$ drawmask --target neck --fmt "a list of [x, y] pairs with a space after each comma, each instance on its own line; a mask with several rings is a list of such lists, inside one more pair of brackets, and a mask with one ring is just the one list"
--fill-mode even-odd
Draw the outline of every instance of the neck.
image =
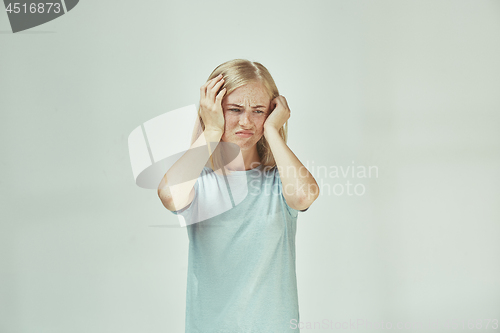
[[258, 154], [256, 144], [252, 148], [245, 150], [240, 150], [239, 156], [232, 161], [226, 165], [226, 169], [240, 171], [253, 169], [257, 167], [257, 166], [261, 164], [260, 158]]

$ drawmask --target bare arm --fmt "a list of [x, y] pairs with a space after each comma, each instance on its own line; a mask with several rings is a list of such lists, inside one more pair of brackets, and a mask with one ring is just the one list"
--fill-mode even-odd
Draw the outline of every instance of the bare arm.
[[269, 144], [276, 162], [282, 184], [283, 194], [289, 206], [297, 210], [304, 210], [310, 206], [316, 199], [319, 195], [319, 188], [314, 178], [290, 149], [279, 134], [279, 128], [287, 121], [290, 116], [290, 112], [286, 100], [283, 96], [279, 96], [272, 102], [277, 105], [273, 112], [268, 117], [264, 125], [264, 134]]
[[196, 140], [191, 146], [189, 150], [166, 172], [158, 187], [158, 195], [164, 206], [171, 211], [179, 210], [190, 204], [194, 198], [194, 185], [204, 166], [216, 147], [210, 144], [210, 150], [206, 144], [213, 143], [219, 143], [224, 131], [224, 127], [225, 123], [222, 108], [222, 100], [226, 90], [224, 89], [218, 92], [224, 81], [221, 75], [206, 82], [200, 89], [200, 114], [205, 126], [205, 130]]
[[[199, 137], [191, 146], [189, 150], [169, 169], [161, 181], [158, 188], [158, 195], [161, 201], [166, 208], [171, 211], [179, 210], [190, 204], [194, 198], [194, 185], [198, 177], [206, 163], [209, 157], [209, 152], [208, 147], [200, 151], [200, 148], [196, 149], [194, 148], [206, 146], [210, 142], [219, 142], [222, 135], [221, 132], [205, 131]], [[216, 148], [211, 146], [212, 150]]]

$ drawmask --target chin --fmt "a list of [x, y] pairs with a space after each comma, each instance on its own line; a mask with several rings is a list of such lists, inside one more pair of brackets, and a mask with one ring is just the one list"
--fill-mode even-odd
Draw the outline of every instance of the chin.
[[239, 141], [233, 142], [236, 144], [240, 147], [241, 150], [247, 150], [253, 148], [256, 144], [258, 142], [243, 141], [245, 142]]
[[221, 138], [221, 141], [228, 142], [235, 144], [239, 146], [241, 150], [247, 150], [253, 148], [257, 143], [260, 139], [260, 137], [258, 138], [254, 136], [249, 138], [241, 138], [235, 135], [234, 137], [225, 137]]

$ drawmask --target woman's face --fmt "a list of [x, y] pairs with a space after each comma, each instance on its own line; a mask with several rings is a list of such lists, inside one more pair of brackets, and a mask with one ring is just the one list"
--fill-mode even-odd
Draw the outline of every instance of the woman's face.
[[264, 123], [268, 116], [271, 99], [262, 83], [258, 82], [251, 82], [236, 89], [230, 94], [223, 99], [222, 106], [224, 112], [225, 128], [221, 141], [234, 143], [238, 145], [241, 150], [247, 150], [254, 147], [261, 138], [264, 131]]

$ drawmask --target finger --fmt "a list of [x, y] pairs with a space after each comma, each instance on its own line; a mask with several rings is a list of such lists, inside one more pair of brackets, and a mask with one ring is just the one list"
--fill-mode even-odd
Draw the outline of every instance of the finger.
[[216, 96], [216, 95], [220, 88], [224, 83], [224, 80], [222, 79], [220, 80], [211, 88], [208, 94], [210, 99], [211, 100], [213, 101]]
[[290, 111], [285, 97], [281, 95], [276, 98], [280, 101], [279, 102], [283, 108], [289, 112]]
[[279, 103], [280, 103], [279, 96], [277, 97], [274, 99], [273, 98], [272, 105], [272, 110], [273, 110], [277, 108]]
[[287, 109], [289, 108], [288, 105], [286, 98], [284, 96], [280, 96], [283, 103]]
[[271, 103], [270, 108], [270, 112], [268, 113], [271, 113], [275, 110], [276, 106], [276, 102], [273, 100]]
[[219, 75], [212, 79], [208, 81], [207, 90], [208, 91], [210, 89], [222, 78], [222, 74], [219, 74]]
[[221, 105], [222, 101], [223, 98], [226, 92], [226, 88], [223, 88], [217, 95], [215, 99], [217, 105]]
[[218, 77], [214, 78], [213, 78], [204, 83], [200, 88], [200, 92], [203, 97], [204, 97], [208, 94], [207, 93], [208, 86]]
[[200, 89], [200, 96], [201, 98], [205, 98], [206, 96], [206, 87], [207, 89], [208, 82], [207, 82], [201, 86]]
[[206, 83], [201, 86], [200, 90], [200, 94], [201, 98], [203, 98], [207, 97], [207, 92], [210, 87], [214, 85], [217, 80], [218, 79], [222, 78], [222, 74], [219, 74], [219, 75], [207, 81]]

